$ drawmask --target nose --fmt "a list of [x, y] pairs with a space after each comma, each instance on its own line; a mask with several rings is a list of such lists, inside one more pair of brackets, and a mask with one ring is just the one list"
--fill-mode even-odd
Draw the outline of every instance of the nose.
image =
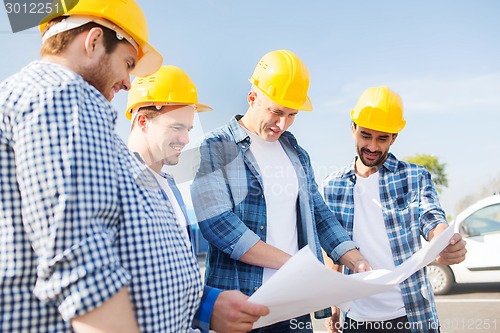
[[277, 121], [276, 124], [281, 130], [285, 130], [286, 128], [286, 123], [287, 121], [285, 116], [280, 116]]
[[375, 138], [371, 138], [367, 143], [366, 148], [372, 152], [376, 152], [378, 150], [377, 143]]
[[187, 145], [190, 141], [189, 135], [189, 131], [186, 130], [181, 132], [183, 133], [179, 135], [179, 140], [182, 144]]
[[127, 75], [126, 79], [122, 81], [122, 85], [121, 89], [122, 89], [126, 91], [130, 90], [131, 86], [130, 77], [131, 76]]

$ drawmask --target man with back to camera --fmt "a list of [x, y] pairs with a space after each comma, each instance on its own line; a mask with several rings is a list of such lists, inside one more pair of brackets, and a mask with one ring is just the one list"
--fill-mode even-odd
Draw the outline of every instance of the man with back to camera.
[[113, 0], [101, 1], [81, 0], [68, 12], [53, 18], [40, 26], [43, 42], [41, 50], [42, 60], [34, 62], [0, 84], [0, 166], [3, 172], [0, 184], [1, 199], [0, 258], [0, 331], [5, 332], [147, 332], [188, 332], [200, 302], [202, 287], [196, 260], [176, 227], [164, 221], [172, 220], [173, 212], [165, 208], [165, 201], [158, 192], [139, 188], [135, 182], [143, 167], [114, 131], [117, 114], [110, 102], [117, 91], [130, 89], [130, 74], [144, 76], [153, 73], [161, 66], [162, 56], [149, 44], [146, 18], [134, 0]]

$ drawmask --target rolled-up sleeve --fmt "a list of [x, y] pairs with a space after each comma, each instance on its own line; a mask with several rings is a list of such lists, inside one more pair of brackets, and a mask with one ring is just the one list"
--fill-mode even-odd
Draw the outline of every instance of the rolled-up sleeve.
[[237, 167], [240, 157], [237, 146], [232, 142], [220, 137], [210, 137], [205, 140], [199, 149], [201, 158], [200, 167], [191, 186], [191, 192], [193, 204], [201, 232], [208, 242], [234, 259], [237, 260], [260, 240], [259, 236], [249, 229], [245, 223], [233, 212], [234, 206], [241, 203], [248, 193], [245, 170]]
[[117, 160], [112, 146], [114, 117], [111, 106], [101, 107], [107, 102], [101, 95], [73, 83], [56, 90], [39, 91], [32, 101], [27, 113], [19, 114], [13, 128], [16, 170], [22, 201], [22, 215], [24, 227], [37, 259], [37, 279], [34, 293], [41, 301], [55, 303], [65, 321], [85, 313], [100, 305], [128, 283], [130, 275], [122, 266], [113, 244], [117, 230], [120, 213], [116, 183], [115, 168]]

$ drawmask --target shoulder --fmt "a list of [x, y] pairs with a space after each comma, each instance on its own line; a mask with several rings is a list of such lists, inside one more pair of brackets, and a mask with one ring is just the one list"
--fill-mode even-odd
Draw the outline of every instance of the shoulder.
[[227, 124], [223, 126], [219, 127], [207, 133], [204, 139], [205, 142], [229, 141], [233, 140], [230, 130]]
[[[25, 66], [22, 70], [8, 78], [1, 83], [1, 90], [8, 95], [11, 100], [19, 99], [36, 101], [37, 100], [42, 100], [50, 102], [52, 100], [57, 104], [57, 100], [62, 98], [74, 100], [88, 100], [89, 94], [96, 95], [97, 91], [78, 74], [63, 66], [44, 61], [35, 61]], [[102, 97], [100, 98], [106, 100]]]
[[335, 171], [330, 174], [325, 178], [323, 183], [327, 186], [331, 186], [338, 183], [343, 182], [347, 180], [351, 174], [354, 175], [350, 166], [351, 165], [347, 165], [342, 168]]
[[421, 165], [411, 163], [397, 159], [392, 153], [389, 153], [388, 159], [385, 164], [386, 168], [392, 171], [397, 172], [403, 172], [409, 174], [428, 174], [429, 172], [427, 168]]

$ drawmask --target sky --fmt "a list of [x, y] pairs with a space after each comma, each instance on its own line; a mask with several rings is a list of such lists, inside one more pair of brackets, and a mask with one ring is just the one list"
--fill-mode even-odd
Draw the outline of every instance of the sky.
[[[500, 174], [499, 132], [500, 112], [500, 2], [496, 0], [422, 0], [418, 1], [378, 0], [259, 0], [247, 1], [225, 0], [138, 0], [148, 20], [151, 44], [163, 54], [165, 65], [176, 65], [188, 73], [198, 88], [199, 101], [211, 105], [215, 110], [197, 115], [195, 130], [191, 131], [194, 148], [206, 132], [224, 125], [236, 114], [243, 114], [247, 109], [246, 96], [250, 87], [248, 80], [260, 58], [270, 50], [289, 49], [307, 64], [311, 77], [309, 95], [313, 104], [313, 112], [300, 112], [290, 130], [310, 155], [319, 185], [329, 173], [351, 162], [356, 153], [350, 130], [350, 111], [363, 91], [369, 87], [386, 85], [401, 95], [405, 109], [406, 126], [390, 150], [400, 159], [417, 154], [435, 155], [446, 167], [449, 185], [439, 196], [447, 215], [454, 216], [461, 201], [466, 197], [479, 192]], [[40, 39], [36, 28], [12, 34], [5, 8], [0, 8], [0, 81], [39, 57]], [[122, 139], [127, 140], [130, 125], [124, 114], [127, 92], [120, 92], [112, 102], [119, 111], [117, 130]], [[189, 185], [187, 181], [180, 185], [187, 198]]]

